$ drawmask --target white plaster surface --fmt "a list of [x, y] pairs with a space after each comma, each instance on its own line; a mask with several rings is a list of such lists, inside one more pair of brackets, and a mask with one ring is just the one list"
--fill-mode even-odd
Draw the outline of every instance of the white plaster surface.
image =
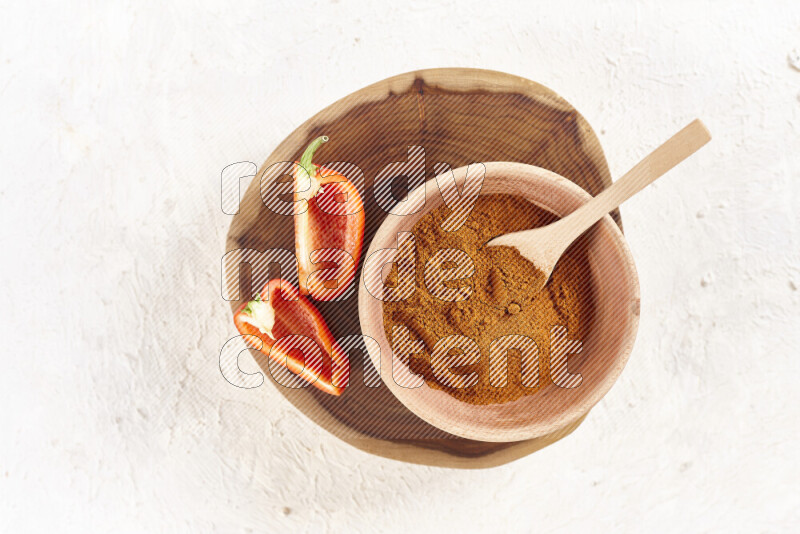
[[[705, 2], [489, 2], [340, 2], [176, 2], [3, 3], [0, 13], [0, 210], [2, 370], [0, 374], [0, 532], [15, 532], [787, 532], [800, 524], [800, 356], [800, 72], [790, 65], [800, 46], [800, 4], [796, 0]], [[518, 74], [552, 87], [580, 110], [599, 134], [615, 177], [694, 117], [702, 117], [714, 135], [713, 144], [622, 208], [627, 236], [641, 277], [642, 317], [637, 343], [624, 375], [579, 430], [562, 442], [510, 465], [489, 470], [463, 471], [409, 465], [368, 455], [337, 440], [303, 417], [270, 386], [242, 391], [224, 381], [217, 366], [220, 346], [235, 333], [219, 289], [220, 260], [230, 219], [220, 211], [219, 170], [243, 159], [260, 163], [284, 136], [322, 107], [369, 83], [413, 69], [446, 66], [482, 67]]]

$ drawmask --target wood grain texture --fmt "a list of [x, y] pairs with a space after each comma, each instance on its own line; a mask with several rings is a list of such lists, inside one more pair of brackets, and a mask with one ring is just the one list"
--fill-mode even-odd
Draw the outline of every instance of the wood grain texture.
[[[345, 161], [357, 164], [365, 174], [366, 248], [386, 214], [375, 203], [371, 190], [373, 177], [389, 162], [406, 161], [408, 145], [424, 146], [426, 159], [426, 179], [433, 178], [433, 163], [446, 161], [453, 169], [478, 161], [515, 161], [543, 167], [566, 177], [595, 196], [612, 183], [601, 146], [589, 125], [576, 110], [552, 91], [531, 81], [499, 72], [474, 69], [432, 69], [402, 74], [366, 87], [325, 108], [290, 134], [268, 157], [242, 199], [240, 213], [234, 217], [228, 234], [227, 250], [246, 247], [260, 250], [278, 247], [294, 250], [292, 218], [274, 214], [262, 204], [258, 179], [266, 168], [275, 162], [297, 160], [310, 139], [323, 134], [332, 139], [319, 151], [317, 163]], [[342, 397], [336, 398], [317, 392], [315, 388], [289, 389], [277, 386], [282, 395], [312, 420], [341, 439], [369, 453], [410, 462], [451, 467], [488, 467], [509, 462], [557, 441], [575, 429], [583, 419], [560, 432], [532, 440], [513, 443], [488, 443], [457, 438], [431, 426], [407, 410], [386, 387], [367, 388], [361, 379], [362, 365], [356, 352], [350, 386]], [[356, 297], [343, 302], [317, 304], [336, 337], [360, 333]], [[250, 295], [250, 275], [244, 268], [240, 284], [242, 295]], [[269, 380], [264, 358], [255, 356]], [[620, 224], [618, 212], [611, 215]], [[232, 310], [240, 303], [232, 302]]]

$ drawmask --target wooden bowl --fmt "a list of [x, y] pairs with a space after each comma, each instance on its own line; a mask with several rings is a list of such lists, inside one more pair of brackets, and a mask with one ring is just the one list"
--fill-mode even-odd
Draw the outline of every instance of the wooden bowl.
[[[589, 124], [571, 105], [553, 91], [530, 80], [500, 72], [476, 69], [448, 68], [415, 71], [394, 76], [361, 89], [326, 107], [291, 132], [266, 158], [242, 198], [239, 212], [234, 216], [227, 236], [226, 251], [247, 247], [259, 250], [276, 247], [294, 251], [293, 220], [267, 210], [260, 196], [260, 178], [264, 170], [277, 161], [297, 160], [308, 143], [318, 135], [328, 135], [331, 140], [318, 151], [318, 162], [349, 161], [358, 164], [366, 176], [366, 248], [386, 214], [374, 204], [371, 180], [387, 162], [405, 160], [409, 144], [425, 146], [429, 179], [435, 162], [447, 162], [454, 168], [476, 161], [516, 161], [554, 170], [595, 196], [612, 183], [601, 145]], [[510, 443], [491, 443], [462, 438], [442, 431], [411, 412], [386, 387], [372, 388], [364, 385], [364, 373], [371, 373], [372, 363], [353, 361], [351, 384], [342, 397], [335, 398], [311, 388], [291, 389], [275, 385], [283, 400], [290, 402], [299, 412], [341, 440], [368, 453], [409, 462], [446, 467], [485, 468], [510, 462], [556, 442], [577, 428], [581, 420], [560, 431], [534, 439]], [[355, 297], [334, 306], [324, 302], [318, 305], [335, 337], [361, 333]], [[227, 293], [238, 291], [243, 298], [263, 282], [244, 265], [240, 276], [227, 266], [223, 266]], [[272, 381], [264, 357], [251, 351], [268, 381]], [[243, 301], [231, 301], [232, 311]], [[619, 226], [619, 212], [611, 213]]]
[[[534, 439], [567, 428], [580, 419], [606, 394], [620, 374], [632, 350], [639, 319], [639, 285], [632, 257], [621, 232], [608, 214], [572, 245], [583, 250], [588, 263], [593, 291], [593, 320], [579, 353], [568, 357], [568, 373], [581, 375], [581, 384], [572, 388], [559, 387], [546, 376], [543, 388], [533, 394], [505, 404], [478, 405], [460, 401], [443, 391], [427, 386], [411, 387], [407, 368], [393, 358], [392, 349], [385, 333], [383, 315], [383, 300], [365, 287], [364, 279], [375, 274], [365, 268], [359, 291], [359, 314], [362, 333], [378, 342], [368, 346], [371, 359], [385, 384], [404, 405], [425, 421], [449, 433], [469, 439], [492, 442], [510, 442]], [[480, 195], [507, 194], [518, 196], [562, 218], [593, 197], [567, 179], [539, 167], [513, 162], [484, 162], [486, 173]], [[443, 205], [443, 196], [454, 199], [453, 182], [431, 180], [411, 192], [407, 201], [397, 205], [384, 220], [374, 237], [365, 258], [382, 249], [397, 248], [398, 232], [409, 232], [422, 217]], [[466, 166], [454, 171], [457, 183], [462, 184], [468, 171]]]

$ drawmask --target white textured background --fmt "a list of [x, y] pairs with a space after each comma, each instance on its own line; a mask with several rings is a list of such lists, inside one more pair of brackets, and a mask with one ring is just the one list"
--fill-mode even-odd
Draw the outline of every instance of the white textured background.
[[[780, 532], [800, 523], [798, 440], [800, 436], [800, 223], [800, 62], [793, 68], [789, 57], [800, 54], [800, 2], [582, 2], [573, 5], [460, 1], [438, 5], [341, 0], [300, 6], [293, 2], [250, 3], [233, 8], [224, 2], [179, 2], [172, 6], [101, 2], [29, 6], [27, 1], [0, 7], [0, 218], [2, 367], [0, 371], [0, 532], [260, 532], [489, 531]], [[508, 466], [475, 472], [412, 466], [367, 455], [340, 442], [298, 414], [271, 386], [242, 391], [225, 382], [218, 369], [219, 348], [234, 332], [227, 304], [219, 296], [219, 270], [229, 218], [220, 212], [219, 171], [233, 161], [261, 162], [284, 136], [321, 108], [369, 83], [409, 70], [448, 66], [481, 67], [514, 73], [543, 83], [566, 97], [598, 131], [615, 177], [695, 116], [703, 118], [715, 137], [711, 145], [621, 210], [641, 278], [642, 320], [635, 350], [622, 378], [577, 432], [558, 444]]]

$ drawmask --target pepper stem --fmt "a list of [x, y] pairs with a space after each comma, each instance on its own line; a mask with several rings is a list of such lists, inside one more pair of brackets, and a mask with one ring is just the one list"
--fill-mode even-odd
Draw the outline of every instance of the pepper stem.
[[299, 164], [308, 172], [311, 177], [315, 176], [317, 172], [317, 166], [313, 164], [312, 160], [314, 152], [324, 143], [330, 139], [326, 136], [321, 136], [312, 141], [311, 143], [306, 149], [300, 159]]

